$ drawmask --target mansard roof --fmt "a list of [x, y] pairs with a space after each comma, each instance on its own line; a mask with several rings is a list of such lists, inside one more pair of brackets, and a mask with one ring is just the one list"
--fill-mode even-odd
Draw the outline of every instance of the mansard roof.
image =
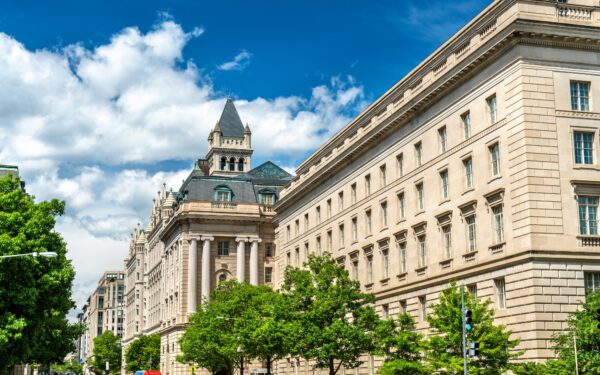
[[268, 161], [264, 163], [251, 170], [247, 174], [249, 178], [256, 179], [279, 180], [291, 180], [293, 176], [272, 162]]
[[233, 137], [244, 138], [244, 127], [238, 113], [232, 100], [233, 99], [228, 98], [218, 123], [217, 124], [221, 132], [224, 137]]

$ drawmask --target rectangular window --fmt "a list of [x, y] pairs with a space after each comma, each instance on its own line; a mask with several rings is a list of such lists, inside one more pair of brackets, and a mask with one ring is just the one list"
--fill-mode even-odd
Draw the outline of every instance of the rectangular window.
[[352, 262], [352, 276], [354, 280], [358, 280], [358, 259], [354, 259]]
[[486, 100], [487, 106], [487, 110], [489, 117], [490, 125], [496, 124], [497, 120], [497, 99], [495, 94], [487, 99]]
[[382, 305], [382, 315], [383, 319], [389, 319], [389, 305], [385, 304], [386, 305]]
[[265, 283], [271, 283], [272, 281], [272, 268], [270, 267], [266, 267], [265, 270]]
[[298, 267], [300, 266], [300, 250], [301, 249], [297, 248], [295, 250], [295, 266]]
[[316, 209], [316, 224], [320, 224], [321, 222], [321, 211], [320, 206], [317, 206]]
[[449, 185], [448, 170], [445, 170], [440, 172], [440, 179], [442, 198], [443, 200], [447, 200], [449, 197]]
[[295, 219], [294, 232], [296, 238], [299, 234], [299, 229], [300, 225], [299, 224], [299, 220], [297, 219], [296, 221]]
[[353, 217], [351, 221], [352, 239], [353, 243], [354, 242], [358, 240], [358, 233], [357, 222], [357, 218], [355, 217]]
[[471, 284], [467, 286], [467, 289], [470, 294], [475, 297], [477, 297], [477, 284]]
[[381, 224], [382, 228], [387, 228], [388, 226], [388, 221], [387, 206], [387, 202], [383, 202], [380, 204], [381, 210]]
[[353, 183], [351, 186], [351, 204], [355, 204], [357, 199], [356, 187], [356, 183]]
[[343, 211], [344, 207], [344, 194], [343, 192], [339, 192], [338, 195], [338, 212], [339, 212]]
[[327, 217], [328, 219], [331, 218], [332, 212], [332, 204], [331, 199], [328, 199], [326, 203], [327, 207]]
[[442, 153], [446, 152], [447, 148], [447, 131], [445, 126], [444, 126], [438, 130], [438, 135], [440, 152]]
[[425, 235], [421, 235], [417, 237], [418, 243], [418, 263], [419, 267], [423, 267], [426, 266], [426, 237]]
[[381, 166], [379, 171], [380, 173], [380, 187], [382, 187], [382, 188], [386, 186], [387, 179], [386, 178], [386, 166], [385, 164]]
[[340, 248], [344, 247], [345, 241], [344, 225], [342, 224], [340, 225], [339, 226], [339, 246]]
[[329, 231], [327, 233], [327, 250], [328, 252], [332, 252], [333, 244], [332, 233], [333, 232]]
[[470, 112], [467, 112], [462, 115], [461, 116], [461, 120], [463, 131], [464, 138], [465, 140], [470, 138], [471, 136], [471, 129]]
[[593, 151], [594, 134], [590, 132], [574, 132], [574, 144], [575, 164], [594, 164]]
[[503, 205], [499, 205], [492, 208], [493, 216], [493, 225], [494, 235], [496, 243], [500, 243], [504, 241], [504, 237], [503, 214]]
[[371, 180], [370, 175], [366, 175], [364, 178], [365, 186], [365, 195], [368, 196], [371, 194]]
[[307, 260], [309, 256], [309, 244], [310, 243], [306, 242], [304, 244], [304, 260]]
[[402, 153], [396, 156], [396, 162], [398, 177], [402, 177], [403, 175], [403, 170], [404, 162], [403, 164], [404, 158], [403, 160], [403, 155]]
[[367, 256], [366, 259], [366, 265], [367, 279], [367, 283], [369, 284], [373, 282], [373, 257], [371, 256]]
[[307, 212], [304, 216], [304, 227], [305, 231], [308, 231], [309, 227], [309, 215]]
[[321, 254], [322, 250], [321, 241], [321, 237], [319, 236], [320, 237], [316, 237], [316, 246], [317, 254]]
[[367, 210], [365, 214], [365, 221], [366, 233], [367, 235], [371, 235], [372, 233], [372, 223], [371, 210]]
[[290, 266], [291, 264], [291, 255], [288, 251], [286, 254], [286, 265]]
[[585, 272], [584, 274], [585, 284], [584, 282], [586, 293], [586, 294], [599, 290], [600, 290], [600, 272]]
[[472, 158], [469, 157], [463, 161], [465, 180], [465, 185], [466, 189], [470, 189], [473, 188], [473, 169]]
[[598, 235], [598, 212], [599, 198], [596, 196], [578, 196], [579, 221], [580, 231], [580, 235]]
[[500, 144], [496, 143], [495, 144], [489, 147], [490, 157], [491, 166], [491, 170], [492, 176], [499, 176], [500, 174], [500, 160], [499, 145]]
[[274, 255], [274, 247], [272, 243], [266, 243], [265, 246], [265, 257], [273, 257]]
[[422, 165], [423, 152], [422, 147], [422, 142], [419, 142], [414, 145], [415, 151], [415, 161], [416, 167], [418, 167]]
[[451, 259], [452, 257], [452, 242], [451, 229], [451, 225], [447, 225], [443, 227], [442, 228], [442, 240], [444, 252], [445, 259]]
[[407, 245], [405, 240], [401, 241], [396, 241], [399, 253], [400, 265], [400, 272], [402, 273], [406, 273], [407, 271]]
[[475, 216], [473, 215], [468, 217], [465, 220], [466, 225], [467, 243], [467, 252], [471, 252], [476, 251], [476, 225]]
[[404, 219], [405, 217], [405, 204], [404, 193], [400, 193], [397, 195], [398, 211], [398, 215], [399, 219]]
[[426, 298], [425, 296], [421, 296], [420, 298], [419, 296], [420, 315], [421, 321], [424, 322], [426, 321], [427, 317], [427, 303]]
[[387, 249], [386, 249], [382, 251], [382, 262], [383, 278], [386, 279], [389, 277], [389, 254]]
[[290, 225], [287, 225], [286, 230], [286, 235], [287, 241], [290, 241], [291, 237], [291, 234]]
[[571, 104], [572, 110], [577, 111], [589, 111], [590, 109], [589, 99], [590, 87], [590, 82], [583, 82], [573, 81], [570, 83], [571, 93]]
[[505, 283], [505, 279], [503, 278], [501, 279], [497, 279], [494, 281], [495, 285], [497, 302], [498, 306], [499, 309], [503, 309], [506, 308], [506, 296]]
[[217, 244], [217, 255], [222, 256], [228, 256], [229, 254], [229, 242], [227, 241], [218, 241]]
[[424, 190], [423, 183], [420, 183], [416, 185], [417, 200], [417, 207], [418, 211], [423, 211], [424, 209]]
[[402, 300], [399, 302], [400, 308], [400, 313], [402, 313], [403, 314], [407, 312], [407, 302], [406, 300]]

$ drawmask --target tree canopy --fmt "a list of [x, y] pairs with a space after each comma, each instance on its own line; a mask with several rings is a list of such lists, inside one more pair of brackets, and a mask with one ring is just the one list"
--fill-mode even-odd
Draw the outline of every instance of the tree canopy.
[[422, 335], [416, 332], [414, 320], [408, 313], [401, 313], [396, 320], [390, 319], [382, 321], [376, 331], [376, 353], [384, 358], [384, 363], [381, 369], [381, 375], [418, 375], [427, 373], [426, 368], [422, 362], [422, 351], [423, 339]]
[[38, 363], [44, 365], [54, 362], [62, 362], [66, 354], [74, 350], [74, 340], [81, 332], [81, 328], [70, 324], [65, 317], [74, 304], [71, 298], [71, 289], [74, 277], [74, 271], [70, 262], [66, 257], [66, 245], [60, 234], [54, 230], [56, 218], [64, 213], [65, 203], [57, 200], [36, 203], [33, 197], [23, 191], [18, 178], [4, 177], [0, 179], [0, 255], [10, 255], [37, 252], [55, 252], [58, 257], [51, 258], [27, 256], [0, 260], [0, 374], [6, 373], [14, 365], [24, 363]]
[[159, 369], [160, 363], [160, 333], [149, 335], [144, 335], [135, 340], [128, 346], [125, 354], [126, 370], [130, 372], [134, 372], [140, 370], [155, 370]]
[[94, 345], [93, 352], [92, 365], [95, 370], [104, 371], [106, 363], [107, 361], [109, 364], [109, 374], [119, 374], [121, 370], [121, 338], [108, 329], [101, 335], [93, 339]]

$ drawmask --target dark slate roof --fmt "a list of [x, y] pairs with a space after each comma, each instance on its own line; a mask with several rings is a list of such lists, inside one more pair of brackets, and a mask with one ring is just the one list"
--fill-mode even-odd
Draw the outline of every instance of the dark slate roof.
[[238, 113], [232, 100], [228, 98], [219, 121], [221, 132], [224, 137], [235, 137], [244, 138], [244, 127]]
[[287, 172], [280, 167], [270, 161], [268, 161], [251, 170], [246, 174], [249, 178], [253, 179], [276, 180], [282, 180], [289, 181], [292, 179], [292, 175]]

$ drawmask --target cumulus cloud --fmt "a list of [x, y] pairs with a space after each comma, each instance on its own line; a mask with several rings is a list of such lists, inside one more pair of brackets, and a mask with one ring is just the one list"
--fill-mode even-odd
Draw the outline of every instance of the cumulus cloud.
[[[191, 169], [192, 161], [205, 153], [207, 135], [222, 111], [226, 98], [219, 94], [210, 78], [190, 59], [184, 55], [184, 46], [203, 34], [204, 29], [185, 30], [168, 16], [146, 33], [133, 26], [118, 32], [106, 43], [90, 49], [78, 43], [59, 50], [31, 50], [9, 35], [0, 32], [0, 163], [18, 164], [28, 190], [39, 199], [59, 198], [67, 201], [67, 214], [62, 223], [70, 250], [77, 267], [86, 261], [94, 266], [78, 268], [78, 285], [88, 285], [100, 276], [98, 267], [110, 264], [122, 266], [122, 260], [127, 250], [126, 236], [138, 222], [144, 224], [150, 212], [151, 200], [164, 183], [177, 190]], [[243, 121], [249, 123], [253, 133], [254, 156], [259, 158], [274, 157], [289, 166], [297, 162], [294, 158], [316, 148], [348, 121], [365, 105], [363, 88], [350, 77], [333, 77], [330, 82], [314, 88], [307, 96], [285, 96], [269, 99], [259, 97], [242, 99], [235, 102]], [[232, 60], [219, 68], [234, 69], [248, 63], [251, 54], [244, 50]], [[167, 161], [181, 161], [190, 167], [155, 171], [155, 166]]]
[[238, 70], [242, 70], [246, 68], [250, 62], [252, 54], [245, 50], [242, 50], [239, 54], [235, 56], [233, 60], [224, 63], [217, 66], [217, 69], [225, 71]]

